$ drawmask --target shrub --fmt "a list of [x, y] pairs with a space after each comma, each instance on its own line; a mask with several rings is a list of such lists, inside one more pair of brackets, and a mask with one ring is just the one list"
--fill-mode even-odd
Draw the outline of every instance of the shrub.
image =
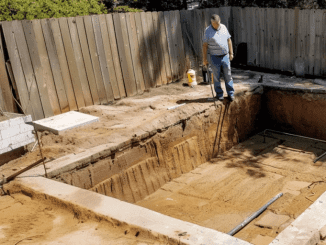
[[133, 8], [132, 8], [128, 6], [119, 6], [113, 9], [115, 13], [116, 12], [124, 12], [122, 13], [129, 12], [142, 12], [142, 10], [141, 9]]
[[67, 17], [81, 16], [85, 15], [96, 14], [100, 14], [107, 13], [107, 9], [103, 3], [100, 3], [96, 0], [1, 0], [0, 5], [0, 21], [7, 20], [7, 21], [29, 19], [27, 20], [37, 19]]

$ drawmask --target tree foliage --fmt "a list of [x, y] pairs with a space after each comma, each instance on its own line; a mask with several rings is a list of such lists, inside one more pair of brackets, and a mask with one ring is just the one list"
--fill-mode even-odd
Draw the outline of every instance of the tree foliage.
[[6, 21], [29, 19], [27, 20], [37, 19], [67, 17], [81, 16], [85, 15], [96, 14], [100, 14], [107, 13], [107, 9], [103, 3], [100, 3], [96, 0], [0, 0], [0, 21], [8, 20]]

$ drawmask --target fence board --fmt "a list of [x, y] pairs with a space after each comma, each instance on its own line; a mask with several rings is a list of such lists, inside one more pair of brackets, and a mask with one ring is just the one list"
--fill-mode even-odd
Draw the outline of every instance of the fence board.
[[295, 10], [291, 9], [288, 9], [289, 17], [289, 27], [288, 31], [289, 31], [288, 35], [289, 35], [290, 54], [288, 66], [291, 71], [295, 70], [294, 69], [294, 60], [296, 56], [296, 35], [297, 35], [295, 31], [296, 26], [295, 21]]
[[149, 70], [149, 66], [148, 62], [149, 60], [147, 56], [148, 55], [146, 47], [146, 42], [144, 38], [143, 29], [142, 24], [141, 17], [140, 13], [135, 13], [134, 18], [135, 18], [136, 30], [138, 43], [139, 49], [139, 54], [141, 61], [141, 66], [143, 74], [144, 81], [144, 85], [146, 89], [150, 88], [151, 86], [151, 75]]
[[189, 15], [190, 11], [185, 10], [181, 10], [183, 11], [180, 11], [181, 21], [182, 32], [182, 36], [184, 41], [185, 51], [185, 61], [187, 69], [193, 68], [191, 69], [194, 69], [195, 68], [193, 64], [192, 54], [192, 50], [191, 39], [190, 41], [187, 32], [188, 34], [188, 29]]
[[309, 28], [307, 29], [308, 31], [308, 38], [309, 44], [307, 48], [308, 48], [308, 55], [309, 65], [309, 69], [308, 73], [310, 74], [314, 74], [314, 68], [315, 52], [316, 42], [315, 44], [316, 32], [316, 18], [315, 18], [317, 10], [316, 10], [310, 9], [312, 10], [307, 11], [307, 17], [309, 17]]
[[81, 49], [79, 38], [77, 30], [76, 21], [75, 17], [69, 17], [71, 18], [67, 18], [68, 26], [70, 32], [71, 44], [72, 42], [73, 53], [75, 58], [75, 62], [78, 74], [79, 74], [79, 80], [82, 91], [86, 107], [87, 106], [93, 105], [93, 102], [88, 82], [85, 70], [85, 67]]
[[[166, 70], [165, 66], [163, 49], [163, 44], [161, 36], [160, 26], [158, 12], [153, 12], [152, 15], [154, 27], [156, 42], [156, 49], [158, 50], [157, 55], [158, 53], [158, 66], [160, 70], [162, 82], [163, 85], [168, 83], [167, 82]], [[180, 37], [182, 40], [182, 35], [180, 32]]]
[[2, 92], [3, 103], [2, 108], [3, 109], [8, 112], [17, 112], [15, 101], [14, 101], [10, 85], [10, 83], [8, 75], [6, 71], [6, 64], [4, 56], [4, 50], [2, 44], [2, 33], [0, 33], [0, 88]]
[[108, 101], [112, 101], [114, 100], [114, 96], [111, 84], [109, 72], [105, 55], [104, 47], [102, 37], [100, 24], [98, 15], [93, 15], [92, 17], [92, 21], [94, 30], [96, 47], [97, 47], [97, 54], [99, 61], [103, 82], [105, 88], [106, 94]]
[[285, 22], [286, 9], [281, 9], [277, 10], [280, 11], [279, 15], [279, 19], [278, 19], [280, 23], [278, 27], [279, 27], [279, 56], [278, 54], [279, 62], [279, 69], [283, 71], [287, 70], [286, 69], [286, 58], [287, 60], [286, 53], [286, 48], [287, 50], [286, 44], [287, 46], [286, 41], [287, 25]]
[[123, 74], [125, 86], [128, 98], [130, 96], [136, 95], [137, 91], [134, 74], [132, 64], [132, 60], [129, 45], [129, 41], [127, 29], [125, 19], [125, 15], [123, 14], [114, 14], [113, 17], [116, 35], [119, 53], [120, 60]]
[[272, 64], [271, 61], [270, 48], [271, 50], [271, 38], [270, 40], [271, 34], [271, 28], [273, 23], [270, 21], [268, 21], [270, 14], [270, 9], [265, 9], [265, 14], [264, 12], [265, 18], [265, 38], [264, 42], [265, 44], [265, 67], [267, 68], [271, 68]]
[[145, 85], [144, 82], [142, 69], [140, 56], [139, 51], [139, 47], [137, 38], [137, 33], [135, 19], [135, 15], [131, 13], [126, 13], [126, 21], [128, 33], [130, 44], [131, 55], [132, 59], [135, 77], [137, 92], [138, 94], [142, 94], [145, 89]]
[[[32, 104], [30, 101], [29, 90], [27, 86], [22, 65], [21, 61], [19, 56], [18, 49], [15, 39], [14, 33], [12, 32], [13, 28], [13, 22], [3, 22], [2, 25], [5, 39], [8, 50], [10, 60], [11, 60], [12, 69], [14, 74], [15, 82], [17, 83], [17, 87], [22, 108], [24, 113], [32, 116], [33, 120], [39, 119], [38, 116], [40, 115], [35, 115], [33, 109]], [[37, 98], [34, 99], [37, 101]]]
[[111, 14], [107, 14], [106, 17], [108, 30], [110, 42], [114, 65], [115, 69], [116, 77], [118, 84], [120, 95], [121, 99], [122, 98], [126, 97], [126, 92], [123, 79], [120, 62], [119, 57], [118, 49], [116, 41], [116, 35], [114, 30], [114, 26], [112, 16]]
[[105, 15], [99, 15], [99, 21], [101, 29], [102, 38], [104, 49], [107, 65], [108, 70], [109, 72], [110, 82], [113, 93], [115, 99], [120, 99], [120, 93], [116, 76], [113, 60], [111, 48], [107, 26], [106, 19]]
[[[180, 13], [181, 12], [177, 11], [175, 12], [176, 16], [176, 32], [178, 44], [179, 49], [180, 57], [179, 61], [181, 70], [180, 69], [179, 78], [183, 78], [185, 74], [186, 70], [185, 65], [185, 53], [184, 42], [183, 42], [181, 26]], [[205, 19], [203, 19], [203, 23], [205, 23]], [[204, 12], [202, 12], [204, 18]], [[203, 32], [205, 28], [205, 26], [204, 25]]]
[[97, 88], [95, 75], [92, 67], [92, 63], [90, 55], [89, 47], [87, 41], [86, 32], [84, 24], [83, 17], [79, 16], [77, 17], [76, 18], [76, 25], [79, 39], [81, 48], [82, 58], [84, 62], [86, 74], [85, 74], [87, 78], [90, 91], [93, 102], [94, 105], [98, 105], [100, 104], [100, 100]]
[[[41, 25], [40, 20], [33, 20], [31, 23], [31, 28], [34, 29], [35, 37], [34, 42], [35, 42], [38, 53], [38, 58], [36, 58], [37, 62], [39, 62], [42, 78], [42, 80], [46, 87], [46, 89], [48, 93], [48, 98], [54, 115], [62, 114], [61, 113], [61, 111], [57, 95], [57, 92], [55, 87], [52, 73], [49, 61], [49, 59], [45, 44], [44, 38]], [[41, 90], [39, 89], [39, 90], [41, 94]], [[34, 71], [35, 73], [35, 68]]]
[[314, 50], [314, 72], [313, 74], [318, 76], [321, 75], [321, 52], [322, 48], [321, 44], [322, 26], [322, 18], [323, 10], [316, 10], [315, 15], [316, 19], [316, 23], [315, 42], [315, 46], [316, 48]]
[[258, 66], [259, 62], [258, 50], [259, 44], [259, 29], [258, 24], [259, 26], [259, 21], [258, 8], [255, 7], [253, 10], [253, 21], [252, 23], [254, 36], [253, 37], [253, 43], [254, 59], [254, 65], [257, 66]]
[[273, 9], [274, 11], [274, 15], [275, 24], [273, 30], [274, 42], [274, 52], [273, 50], [274, 58], [274, 64], [273, 68], [279, 70], [281, 69], [280, 64], [280, 45], [281, 29], [281, 23], [280, 18], [281, 10], [283, 9]]
[[102, 104], [107, 104], [108, 100], [104, 83], [101, 70], [99, 58], [96, 44], [94, 31], [92, 21], [92, 17], [90, 16], [84, 16], [84, 21], [86, 33], [88, 44], [93, 69], [98, 93], [100, 102]]
[[85, 107], [85, 103], [84, 96], [77, 66], [72, 44], [71, 39], [69, 34], [69, 30], [67, 20], [67, 18], [63, 17], [65, 18], [59, 18], [59, 24], [60, 28], [65, 51], [71, 78], [74, 92], [78, 108]]
[[159, 29], [161, 36], [162, 50], [164, 55], [163, 55], [165, 66], [167, 79], [167, 83], [171, 83], [172, 81], [171, 62], [168, 46], [166, 30], [164, 18], [164, 13], [162, 12], [158, 12], [159, 24], [160, 24]]
[[248, 7], [243, 10], [245, 10], [246, 20], [245, 26], [246, 30], [246, 36], [248, 51], [248, 56], [247, 54], [248, 61], [248, 65], [253, 65], [253, 45], [252, 38], [253, 40], [252, 25], [252, 8], [250, 7]]
[[152, 12], [146, 12], [146, 17], [148, 25], [148, 35], [150, 47], [151, 49], [153, 66], [154, 68], [154, 74], [155, 82], [156, 86], [161, 86], [162, 84], [161, 72], [159, 67], [158, 60], [158, 51], [156, 45], [156, 40], [154, 27], [152, 15]]
[[50, 70], [52, 75], [53, 75], [53, 80], [55, 87], [56, 93], [60, 107], [61, 113], [69, 111], [69, 105], [66, 93], [62, 76], [59, 62], [52, 33], [49, 25], [48, 20], [44, 19], [40, 20], [40, 21], [42, 28], [45, 43], [48, 57], [48, 62], [50, 66]]
[[[171, 37], [174, 48], [175, 54], [176, 75], [176, 79], [178, 79], [180, 78], [181, 70], [181, 66], [180, 61], [181, 57], [180, 52], [180, 47], [178, 46], [177, 33], [177, 24], [176, 11], [170, 11], [170, 15], [171, 31]], [[202, 23], [202, 15], [201, 14], [202, 10], [198, 10], [200, 21], [199, 23]], [[202, 24], [201, 24], [200, 28], [202, 29]]]
[[50, 19], [49, 22], [52, 30], [55, 47], [57, 54], [60, 67], [64, 84], [65, 89], [67, 98], [69, 103], [70, 110], [76, 110], [77, 108], [77, 104], [75, 95], [68, 67], [68, 63], [65, 52], [64, 46], [60, 29], [58, 19]]
[[25, 37], [23, 29], [22, 22], [14, 21], [12, 25], [20, 59], [22, 64], [23, 71], [25, 76], [27, 88], [28, 88], [29, 98], [31, 101], [35, 117], [35, 119], [40, 119], [44, 117], [44, 113], [40, 96], [38, 88], [34, 74], [32, 63], [31, 61], [27, 43]]
[[[323, 53], [322, 60], [322, 66], [321, 64], [322, 70], [322, 74], [325, 75], [326, 75], [326, 26], [325, 24], [321, 26], [323, 26], [323, 32], [322, 30], [323, 35], [322, 42], [321, 47], [322, 45], [323, 50], [321, 50], [322, 55]], [[326, 11], [323, 11], [323, 16], [322, 23], [326, 23]]]

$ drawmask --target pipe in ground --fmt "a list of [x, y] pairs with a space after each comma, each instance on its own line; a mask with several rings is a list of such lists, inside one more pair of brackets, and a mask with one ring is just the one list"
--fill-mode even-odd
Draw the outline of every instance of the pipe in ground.
[[267, 209], [268, 205], [269, 206], [284, 194], [282, 193], [280, 193], [273, 198], [261, 208], [256, 212], [252, 215], [246, 219], [240, 224], [229, 232], [227, 234], [232, 236], [234, 235], [249, 223]]

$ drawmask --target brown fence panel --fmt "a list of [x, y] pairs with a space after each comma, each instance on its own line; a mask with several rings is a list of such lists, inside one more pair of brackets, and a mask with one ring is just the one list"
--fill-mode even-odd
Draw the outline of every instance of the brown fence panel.
[[[180, 69], [179, 74], [179, 79], [183, 78], [185, 74], [186, 70], [185, 61], [185, 51], [184, 44], [182, 36], [181, 24], [180, 17], [180, 13], [179, 11], [175, 11], [175, 15], [176, 31], [176, 38], [178, 51], [179, 55], [179, 59], [178, 60]], [[203, 10], [202, 13], [203, 15]], [[203, 22], [204, 24], [204, 19]]]
[[69, 17], [71, 18], [67, 18], [68, 26], [69, 27], [70, 35], [73, 51], [75, 64], [76, 64], [77, 71], [79, 75], [79, 81], [78, 86], [80, 85], [82, 90], [85, 103], [85, 106], [88, 106], [93, 105], [93, 102], [88, 82], [85, 70], [85, 67], [81, 49], [76, 23], [76, 18], [74, 17]]
[[135, 77], [137, 90], [138, 94], [142, 94], [144, 92], [145, 88], [144, 78], [142, 68], [141, 62], [142, 62], [140, 57], [138, 40], [137, 36], [137, 32], [135, 18], [135, 14], [133, 13], [126, 13], [126, 20], [128, 32], [129, 39], [130, 43], [130, 47], [133, 64]]
[[31, 99], [37, 103], [37, 98], [30, 97], [30, 91], [27, 87], [26, 80], [24, 74], [22, 63], [18, 52], [18, 48], [16, 44], [15, 37], [13, 30], [13, 22], [3, 22], [2, 25], [5, 39], [6, 43], [8, 49], [9, 57], [11, 61], [12, 68], [19, 95], [20, 100], [23, 111], [27, 114], [32, 116], [33, 120], [36, 120], [40, 118], [40, 114], [35, 115], [33, 110], [32, 103]]
[[58, 58], [52, 33], [49, 25], [48, 20], [44, 19], [40, 21], [41, 23], [44, 39], [48, 56], [48, 61], [53, 75], [53, 79], [55, 86], [60, 107], [62, 113], [65, 112], [69, 111], [69, 105], [65, 89], [60, 66]]
[[128, 98], [129, 97], [137, 94], [137, 90], [135, 78], [132, 63], [132, 59], [130, 50], [128, 33], [124, 14], [114, 14], [113, 17], [118, 47], [120, 60], [124, 81], [125, 86]]
[[67, 98], [69, 103], [70, 110], [76, 110], [77, 108], [77, 103], [69, 71], [68, 64], [65, 51], [62, 37], [58, 19], [50, 19], [48, 23], [50, 25], [52, 32], [58, 59], [61, 71]]
[[315, 14], [316, 20], [316, 24], [315, 41], [316, 47], [314, 50], [314, 75], [320, 76], [321, 74], [321, 50], [324, 48], [321, 46], [322, 42], [322, 22], [323, 10], [316, 10]]
[[[321, 46], [323, 49], [321, 50], [322, 56], [322, 63], [321, 67], [322, 71], [321, 70], [322, 75], [325, 75], [326, 77], [326, 26], [325, 24], [321, 25], [323, 26], [323, 32], [322, 30], [323, 36]], [[323, 11], [323, 14], [322, 23], [326, 23], [326, 11]]]
[[93, 104], [96, 105], [100, 104], [100, 98], [99, 98], [95, 75], [93, 69], [91, 58], [90, 56], [89, 45], [87, 41], [86, 32], [83, 17], [79, 16], [77, 17], [76, 18], [76, 24], [78, 32], [78, 35], [80, 43], [82, 55], [85, 67], [86, 74], [88, 81], [89, 86], [91, 95], [92, 96]]
[[198, 70], [196, 69], [195, 62], [194, 53], [191, 42], [192, 42], [188, 34], [190, 25], [189, 26], [190, 18], [190, 11], [185, 10], [181, 10], [183, 11], [180, 11], [181, 24], [182, 30], [182, 35], [184, 43], [185, 49], [185, 62], [187, 69], [191, 69], [190, 68]]

